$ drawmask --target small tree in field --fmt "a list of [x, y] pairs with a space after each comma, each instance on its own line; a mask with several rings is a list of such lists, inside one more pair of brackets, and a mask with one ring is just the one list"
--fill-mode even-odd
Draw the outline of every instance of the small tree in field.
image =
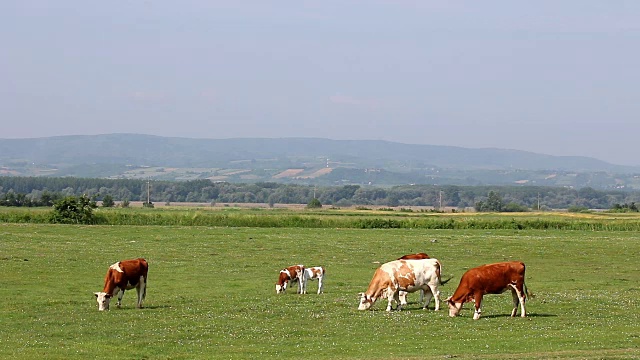
[[311, 209], [312, 208], [322, 208], [322, 204], [317, 198], [313, 198], [307, 205], [306, 207]]
[[50, 223], [76, 224], [92, 224], [94, 221], [93, 209], [97, 207], [95, 202], [85, 195], [79, 196], [81, 197], [68, 196], [58, 201], [54, 204], [54, 208], [50, 216]]
[[115, 203], [112, 196], [108, 194], [104, 196], [102, 202], [102, 206], [106, 208], [112, 207], [116, 204]]
[[142, 202], [144, 203], [142, 204], [144, 208], [154, 208], [154, 203], [149, 201], [148, 202], [144, 201], [146, 202]]

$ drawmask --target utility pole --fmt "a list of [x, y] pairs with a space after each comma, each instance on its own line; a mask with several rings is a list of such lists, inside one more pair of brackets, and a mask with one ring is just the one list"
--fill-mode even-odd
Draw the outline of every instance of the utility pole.
[[538, 191], [537, 202], [537, 206], [539, 212], [540, 210], [540, 194]]
[[147, 205], [150, 204], [150, 177], [148, 177], [147, 184]]
[[443, 211], [442, 210], [442, 195], [443, 191], [440, 190], [439, 193], [439, 210]]

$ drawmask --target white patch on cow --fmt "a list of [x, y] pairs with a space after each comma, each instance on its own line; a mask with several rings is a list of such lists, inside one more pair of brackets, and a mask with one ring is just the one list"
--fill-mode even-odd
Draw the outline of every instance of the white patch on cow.
[[121, 273], [125, 272], [120, 268], [120, 263], [118, 263], [120, 262], [116, 263], [110, 266], [109, 268]]

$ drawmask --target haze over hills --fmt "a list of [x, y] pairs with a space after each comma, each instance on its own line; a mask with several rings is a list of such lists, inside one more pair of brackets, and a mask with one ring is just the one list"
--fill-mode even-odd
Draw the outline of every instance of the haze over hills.
[[130, 134], [107, 134], [103, 135], [65, 136], [25, 139], [0, 139], [0, 173], [4, 175], [102, 177], [151, 177], [161, 179], [182, 180], [207, 178], [220, 181], [241, 181], [245, 182], [268, 181], [332, 184], [341, 183], [393, 185], [416, 183], [477, 184], [520, 184], [638, 188], [640, 167], [622, 166], [587, 157], [546, 155], [523, 151], [490, 148], [478, 149], [444, 146], [406, 144], [376, 140], [333, 140], [317, 138], [274, 138], [199, 139]]

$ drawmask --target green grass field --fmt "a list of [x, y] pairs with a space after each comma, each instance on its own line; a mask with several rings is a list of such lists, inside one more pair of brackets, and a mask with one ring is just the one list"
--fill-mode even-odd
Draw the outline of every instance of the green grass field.
[[[0, 359], [85, 359], [101, 357], [141, 359], [280, 358], [313, 359], [536, 358], [640, 359], [640, 235], [634, 231], [467, 230], [291, 228], [139, 226], [79, 226], [0, 223]], [[410, 305], [403, 311], [385, 312], [385, 302], [378, 301], [372, 311], [357, 311], [358, 293], [365, 291], [376, 267], [401, 255], [423, 251], [441, 260], [445, 277], [454, 276], [441, 290], [444, 299], [452, 293], [465, 269], [491, 262], [518, 259], [527, 263], [527, 286], [537, 295], [527, 303], [529, 318], [510, 318], [511, 293], [485, 296], [482, 319], [473, 322], [469, 303], [459, 318], [449, 318], [445, 303], [439, 312], [421, 310], [416, 293], [409, 296]], [[144, 310], [135, 309], [135, 291], [126, 292], [122, 308], [99, 313], [93, 292], [101, 290], [107, 267], [118, 260], [145, 256], [149, 263], [149, 286]], [[307, 295], [275, 294], [274, 285], [280, 268], [297, 263], [327, 267], [325, 294], [316, 295], [317, 283], [309, 283]]]

